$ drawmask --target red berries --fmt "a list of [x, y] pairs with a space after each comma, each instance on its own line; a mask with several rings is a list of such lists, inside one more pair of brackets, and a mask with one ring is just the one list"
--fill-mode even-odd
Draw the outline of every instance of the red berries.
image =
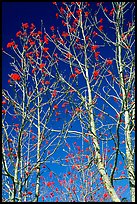
[[117, 102], [119, 100], [115, 97], [113, 97], [114, 101]]
[[26, 44], [24, 47], [25, 50], [28, 50], [28, 46]]
[[106, 65], [112, 65], [113, 61], [111, 60], [106, 60]]
[[103, 31], [103, 25], [102, 25], [97, 28], [101, 31]]
[[57, 93], [57, 91], [55, 90], [53, 90], [52, 95], [52, 97], [56, 97]]
[[12, 139], [8, 138], [8, 142], [11, 143], [12, 143]]
[[66, 56], [66, 58], [70, 59], [73, 55], [71, 53], [67, 53]]
[[13, 79], [15, 81], [20, 81], [21, 78], [20, 75], [16, 74], [18, 73], [14, 73], [10, 75], [11, 79]]
[[32, 195], [32, 192], [30, 191], [27, 192], [28, 195]]
[[94, 51], [100, 46], [96, 45], [94, 45], [91, 47], [92, 51]]
[[6, 110], [2, 110], [2, 113], [5, 114], [6, 114]]
[[93, 73], [94, 79], [98, 79], [97, 78], [99, 74], [99, 71], [94, 71]]
[[75, 73], [79, 75], [80, 74], [81, 74], [80, 70], [77, 68], [75, 68]]
[[43, 48], [43, 52], [46, 52], [44, 53], [48, 52], [49, 48], [48, 47], [44, 47], [46, 48]]
[[100, 52], [95, 52], [94, 55], [96, 60], [99, 60], [99, 56]]
[[109, 197], [108, 196], [108, 193], [104, 193], [103, 196], [105, 198]]
[[49, 187], [53, 185], [55, 183], [53, 182], [47, 182], [46, 186], [47, 185]]
[[25, 29], [27, 29], [29, 27], [28, 23], [22, 23], [22, 27]]
[[30, 174], [27, 170], [26, 173], [27, 176]]
[[58, 105], [56, 105], [58, 104], [54, 105], [53, 109], [54, 107], [54, 109], [58, 109]]
[[85, 12], [85, 17], [88, 17], [89, 13], [90, 12]]
[[52, 178], [53, 172], [52, 174], [52, 170], [49, 174], [49, 177]]
[[19, 31], [16, 33], [16, 37], [20, 37], [22, 33], [23, 32]]
[[70, 78], [75, 78], [76, 76], [76, 74], [72, 74], [71, 73]]
[[41, 69], [45, 67], [45, 64], [42, 63], [39, 65], [40, 69]]
[[54, 31], [55, 29], [54, 25], [53, 27], [52, 25], [50, 28], [51, 31]]
[[50, 85], [50, 81], [45, 81], [45, 83], [46, 85]]
[[88, 143], [90, 141], [88, 139], [84, 138], [84, 142]]
[[77, 112], [81, 112], [81, 110], [78, 106], [75, 110]]
[[7, 48], [9, 48], [15, 45], [16, 44], [12, 41], [13, 42], [10, 42], [7, 44]]

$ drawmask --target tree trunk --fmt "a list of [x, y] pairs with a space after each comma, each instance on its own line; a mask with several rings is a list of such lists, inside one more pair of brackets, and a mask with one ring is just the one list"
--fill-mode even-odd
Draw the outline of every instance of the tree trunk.
[[132, 150], [131, 141], [130, 124], [131, 121], [130, 120], [128, 109], [128, 99], [126, 95], [126, 89], [124, 81], [124, 68], [122, 62], [122, 54], [121, 37], [121, 26], [123, 17], [121, 16], [123, 15], [119, 8], [116, 13], [117, 24], [116, 25], [116, 40], [117, 44], [116, 51], [116, 62], [117, 68], [119, 75], [120, 79], [120, 83], [122, 92], [123, 100], [123, 106], [125, 117], [125, 132], [126, 150], [127, 170], [128, 170], [129, 183], [131, 195], [131, 201], [134, 202], [135, 202], [135, 180], [134, 163], [134, 156]]

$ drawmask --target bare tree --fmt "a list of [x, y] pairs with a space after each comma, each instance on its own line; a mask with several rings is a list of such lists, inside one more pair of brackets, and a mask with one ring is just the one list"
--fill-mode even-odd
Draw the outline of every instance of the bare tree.
[[[62, 21], [63, 26], [67, 28], [60, 34], [58, 28], [56, 35], [55, 32], [55, 28], [52, 27], [54, 32], [54, 36], [51, 37], [46, 33], [49, 38], [60, 52], [58, 59], [68, 64], [72, 73], [70, 77], [76, 79], [77, 84], [79, 83], [77, 80], [78, 75], [82, 74], [84, 80], [86, 85], [81, 92], [79, 88], [77, 90], [61, 76], [60, 79], [70, 87], [74, 89], [81, 101], [79, 104], [79, 112], [81, 112], [82, 104], [87, 112], [87, 118], [88, 124], [85, 125], [89, 128], [92, 139], [95, 152], [95, 158], [98, 169], [106, 185], [106, 187], [113, 201], [120, 201], [113, 187], [114, 174], [118, 161], [118, 155], [121, 154], [127, 167], [131, 193], [131, 200], [135, 201], [134, 154], [134, 118], [135, 114], [134, 93], [135, 82], [134, 73], [135, 69], [134, 58], [134, 3], [112, 3], [110, 12], [101, 2], [97, 4], [97, 10], [93, 12], [93, 16], [88, 8], [89, 4], [86, 2], [71, 2], [70, 4], [63, 2], [63, 6], [59, 8], [58, 3], [54, 2], [59, 12], [56, 17], [60, 16], [63, 20]], [[115, 159], [113, 168], [110, 176], [109, 177], [101, 157], [100, 145], [98, 139], [100, 139], [97, 132], [96, 117], [93, 112], [97, 108], [101, 110], [100, 116], [103, 114], [109, 115], [114, 121], [111, 125], [109, 124], [105, 125], [101, 122], [103, 129], [107, 127], [110, 133], [115, 125], [115, 129], [117, 138], [115, 140], [113, 134], [109, 139], [114, 140], [116, 150], [115, 153]], [[105, 58], [101, 52], [95, 51], [99, 48], [107, 47], [108, 51], [109, 51], [111, 45], [113, 52], [113, 59]], [[120, 144], [121, 133], [125, 137], [126, 151], [126, 155], [121, 151]], [[103, 23], [104, 19], [108, 21], [107, 25], [110, 25], [108, 34], [105, 30]], [[95, 105], [97, 98], [101, 98], [100, 103], [102, 102], [104, 106], [101, 108]], [[110, 115], [107, 106], [115, 112], [117, 119]], [[117, 70], [110, 71], [107, 67], [113, 65]], [[109, 100], [113, 98], [114, 102], [118, 102], [118, 106], [116, 106]], [[97, 18], [101, 12], [104, 14], [103, 18]], [[127, 14], [131, 22], [126, 22]], [[98, 41], [94, 40], [95, 37], [99, 37]], [[105, 80], [106, 86], [102, 86]], [[114, 31], [111, 37], [111, 30]], [[112, 77], [111, 82], [108, 76]], [[94, 103], [93, 96], [96, 98]], [[95, 57], [95, 61], [93, 61], [93, 56]], [[124, 125], [121, 124], [123, 119]], [[131, 12], [130, 17], [129, 16], [129, 11]]]
[[[24, 201], [29, 200], [27, 194], [31, 196], [32, 192], [28, 190], [28, 178], [32, 178], [33, 169], [37, 169], [36, 180], [35, 196], [30, 198], [34, 201], [38, 201], [40, 186], [40, 176], [41, 164], [43, 165], [58, 148], [62, 147], [66, 144], [70, 150], [73, 140], [78, 140], [81, 145], [83, 151], [85, 150], [84, 141], [88, 146], [89, 150], [88, 159], [85, 163], [82, 159], [84, 153], [80, 154], [81, 163], [76, 164], [75, 160], [71, 160], [71, 165], [75, 167], [80, 173], [82, 177], [86, 177], [85, 165], [89, 173], [94, 167], [96, 171], [95, 178], [93, 178], [92, 183], [100, 178], [101, 185], [105, 187], [104, 198], [116, 202], [120, 202], [120, 198], [115, 186], [118, 182], [118, 186], [124, 180], [129, 180], [131, 196], [131, 201], [135, 202], [134, 145], [134, 135], [135, 127], [134, 123], [135, 115], [135, 90], [134, 35], [134, 3], [118, 2], [109, 3], [109, 10], [103, 2], [91, 4], [87, 2], [64, 2], [60, 3], [52, 2], [57, 8], [56, 19], [61, 20], [61, 25], [56, 30], [55, 25], [50, 26], [51, 33], [46, 31], [42, 21], [41, 31], [35, 32], [35, 28], [32, 23], [30, 28], [27, 23], [22, 25], [23, 31], [17, 32], [16, 36], [19, 37], [22, 43], [22, 51], [20, 51], [15, 42], [10, 42], [7, 46], [12, 48], [16, 55], [15, 57], [5, 51], [2, 51], [13, 59], [12, 65], [18, 74], [12, 73], [10, 84], [14, 87], [15, 91], [14, 97], [3, 89], [3, 95], [8, 101], [7, 109], [3, 108], [3, 157], [4, 175], [13, 181], [13, 190], [10, 199], [14, 201], [17, 199], [21, 201], [21, 192], [27, 193], [23, 196]], [[16, 138], [13, 133], [14, 127], [8, 121], [7, 117], [12, 114], [10, 110], [10, 106], [15, 112], [20, 120], [20, 127], [16, 131]], [[83, 187], [79, 190], [85, 202], [93, 200], [92, 190]], [[34, 155], [31, 148], [33, 143], [31, 140], [32, 134], [30, 131], [34, 125], [36, 132], [37, 143]], [[15, 167], [10, 168], [11, 162], [9, 160], [13, 161], [10, 148], [13, 144], [16, 148], [17, 158], [16, 158]], [[64, 167], [64, 161], [70, 164], [70, 159], [65, 159], [63, 154], [58, 159], [54, 158], [54, 162]], [[31, 163], [32, 167], [27, 176], [24, 175], [26, 169], [28, 173], [28, 163], [25, 170], [23, 158], [27, 153], [27, 162]], [[76, 201], [80, 201], [78, 191], [73, 189], [74, 199]], [[56, 122], [60, 122], [57, 128], [51, 122], [56, 115]], [[45, 151], [45, 145], [41, 136], [49, 140]], [[5, 146], [8, 149], [10, 157], [6, 158]], [[127, 174], [120, 169], [118, 172], [119, 165], [126, 169]], [[27, 134], [26, 143], [23, 139], [24, 130]], [[48, 148], [53, 148], [51, 153], [47, 154]], [[31, 153], [37, 159], [33, 161]], [[73, 200], [72, 194], [69, 199], [69, 202]], [[16, 192], [18, 188], [18, 195], [16, 198]], [[131, 21], [127, 22], [127, 16]], [[21, 60], [21, 65], [19, 62], [16, 58]], [[50, 187], [54, 183], [48, 183]], [[14, 173], [9, 172], [11, 168]], [[67, 190], [68, 196], [71, 192]], [[51, 79], [46, 80], [46, 76]], [[28, 35], [28, 29], [31, 30]], [[87, 184], [92, 187], [91, 183]], [[88, 198], [92, 195], [92, 199]]]
[[[54, 122], [53, 117], [57, 108], [56, 101], [58, 97], [56, 89], [58, 86], [58, 81], [53, 79], [57, 76], [52, 77], [52, 69], [49, 60], [44, 63], [46, 54], [50, 57], [43, 47], [40, 40], [41, 31], [36, 32], [34, 36], [30, 41], [30, 36], [33, 36], [35, 28], [33, 24], [31, 26], [31, 32], [27, 33], [28, 23], [22, 25], [23, 31], [17, 32], [16, 36], [20, 38], [21, 43], [18, 45], [13, 41], [8, 43], [6, 47], [11, 48], [11, 53], [3, 52], [10, 57], [13, 61], [9, 64], [13, 67], [12, 72], [9, 76], [8, 82], [12, 89], [7, 90], [3, 89], [2, 96], [3, 94], [3, 111], [2, 109], [3, 117], [2, 123], [3, 129], [3, 136], [2, 140], [3, 146], [3, 182], [7, 184], [4, 187], [3, 194], [7, 201], [17, 202], [33, 200], [34, 201], [38, 201], [40, 185], [40, 179], [42, 166], [44, 166], [49, 158], [53, 155], [62, 142], [61, 139], [61, 134], [60, 130], [56, 135], [52, 130], [52, 126], [49, 126]], [[32, 180], [35, 184], [35, 194], [31, 184]], [[32, 193], [34, 197], [31, 197]]]

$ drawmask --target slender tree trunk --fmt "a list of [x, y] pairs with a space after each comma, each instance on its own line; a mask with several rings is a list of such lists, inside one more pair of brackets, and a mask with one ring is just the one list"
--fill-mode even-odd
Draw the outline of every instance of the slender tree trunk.
[[35, 194], [36, 192], [36, 199], [35, 197], [34, 202], [38, 202], [39, 193], [40, 185], [40, 164], [39, 166], [40, 158], [40, 148], [41, 140], [40, 125], [40, 99], [38, 96], [38, 137], [37, 152], [37, 165], [38, 163], [37, 168], [37, 172], [36, 185], [36, 189]]
[[134, 202], [135, 202], [135, 178], [134, 165], [134, 161], [131, 144], [130, 126], [130, 122], [129, 115], [128, 111], [125, 111], [125, 128], [126, 144], [126, 150], [127, 166], [128, 174], [129, 178], [129, 182], [131, 195], [131, 201]]
[[117, 68], [119, 75], [120, 79], [120, 83], [122, 92], [123, 100], [123, 106], [125, 117], [125, 132], [126, 150], [127, 167], [128, 173], [129, 181], [131, 196], [131, 201], [134, 202], [135, 202], [135, 180], [134, 163], [134, 156], [132, 150], [131, 141], [130, 124], [130, 120], [129, 113], [127, 109], [128, 109], [128, 100], [126, 95], [126, 89], [124, 81], [124, 75], [123, 71], [124, 68], [122, 62], [122, 54], [121, 37], [121, 31], [120, 33], [121, 27], [120, 27], [122, 20], [122, 12], [120, 12], [120, 9], [118, 9], [116, 15], [117, 22], [116, 29], [116, 34], [117, 46], [116, 50]]
[[101, 159], [100, 148], [100, 146], [99, 146], [97, 138], [95, 125], [93, 113], [92, 102], [91, 90], [89, 85], [87, 82], [88, 86], [88, 90], [89, 102], [89, 110], [90, 126], [93, 134], [92, 135], [93, 143], [95, 150], [95, 161], [99, 171], [100, 175], [101, 175], [104, 182], [106, 188], [108, 192], [111, 197], [113, 202], [120, 202], [120, 200], [117, 195], [111, 183], [110, 179], [107, 174], [104, 167], [104, 164]]
[[89, 81], [89, 75], [87, 65], [87, 60], [86, 45], [86, 41], [83, 27], [82, 20], [82, 15], [80, 20], [81, 22], [80, 24], [84, 41], [84, 52], [85, 62], [86, 80], [88, 92], [88, 105], [86, 104], [87, 108], [88, 106], [89, 117], [89, 121], [90, 127], [92, 131], [93, 135], [92, 133], [93, 144], [95, 149], [95, 161], [100, 174], [101, 175], [107, 190], [112, 199], [113, 202], [120, 202], [120, 200], [117, 195], [115, 191], [107, 174], [104, 167], [104, 164], [101, 159], [100, 148], [97, 138], [95, 125], [93, 112], [92, 101], [92, 92]]

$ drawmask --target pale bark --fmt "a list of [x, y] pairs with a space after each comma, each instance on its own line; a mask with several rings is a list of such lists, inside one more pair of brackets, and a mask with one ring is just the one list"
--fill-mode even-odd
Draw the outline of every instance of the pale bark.
[[120, 200], [117, 195], [114, 188], [113, 187], [109, 177], [108, 176], [105, 170], [104, 165], [104, 164], [101, 159], [100, 148], [98, 141], [98, 137], [96, 133], [96, 129], [95, 124], [93, 112], [92, 99], [92, 91], [90, 87], [89, 78], [89, 72], [87, 68], [87, 61], [86, 46], [86, 42], [85, 38], [84, 31], [82, 24], [82, 16], [81, 19], [81, 25], [82, 33], [84, 41], [84, 49], [85, 65], [86, 75], [86, 79], [88, 94], [88, 103], [87, 107], [89, 108], [88, 111], [89, 118], [89, 122], [91, 129], [91, 130], [93, 134], [90, 134], [93, 136], [91, 136], [93, 140], [93, 144], [95, 149], [95, 162], [97, 166], [99, 172], [102, 177], [103, 180], [107, 190], [112, 199], [113, 202], [120, 202]]
[[[37, 132], [38, 136], [37, 149], [37, 170], [36, 185], [36, 191], [35, 189], [36, 196], [34, 200], [34, 202], [38, 202], [39, 193], [40, 187], [40, 152], [41, 138], [40, 123], [40, 99], [38, 96], [37, 103], [38, 107], [37, 112], [38, 115], [37, 120], [38, 125]], [[38, 86], [36, 82], [37, 92], [38, 95]]]
[[130, 122], [128, 107], [128, 100], [126, 94], [126, 90], [124, 82], [124, 73], [123, 75], [124, 68], [122, 62], [122, 54], [121, 37], [121, 31], [120, 33], [121, 28], [120, 26], [123, 18], [120, 9], [118, 9], [116, 16], [117, 21], [116, 32], [116, 36], [117, 46], [116, 51], [117, 67], [120, 79], [120, 83], [122, 92], [123, 100], [123, 106], [125, 118], [125, 132], [126, 150], [126, 156], [127, 166], [129, 181], [131, 196], [131, 201], [134, 202], [135, 202], [135, 179], [134, 162], [134, 156], [132, 147], [131, 142], [130, 124], [131, 120]]

